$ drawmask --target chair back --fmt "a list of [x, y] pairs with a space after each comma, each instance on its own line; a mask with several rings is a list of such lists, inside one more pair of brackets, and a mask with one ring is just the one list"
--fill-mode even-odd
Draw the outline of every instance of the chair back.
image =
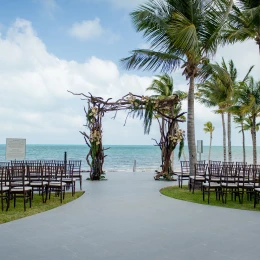
[[79, 176], [81, 173], [81, 169], [82, 161], [80, 160], [69, 160], [68, 163], [73, 165], [73, 175], [75, 176]]
[[209, 160], [209, 165], [208, 163], [209, 167], [212, 165], [221, 165], [221, 161], [217, 161]]
[[208, 169], [208, 174], [209, 172], [208, 178], [209, 176], [209, 181], [214, 181], [218, 182], [220, 181], [222, 166], [221, 168], [221, 164], [217, 163], [212, 163], [214, 164], [209, 164]]
[[43, 171], [44, 179], [49, 182], [51, 181], [55, 181], [57, 180], [58, 172], [59, 168], [58, 170], [58, 165], [55, 163], [53, 163], [45, 162], [43, 166]]
[[253, 182], [254, 188], [259, 188], [260, 186], [260, 165], [251, 165], [251, 169], [253, 177]]
[[10, 178], [9, 167], [4, 166], [2, 167], [1, 165], [0, 170], [0, 188], [1, 188], [0, 192], [4, 191], [3, 190], [3, 187], [9, 187], [10, 185]]
[[195, 163], [194, 168], [195, 166], [195, 177], [197, 176], [201, 176], [206, 177], [206, 174], [208, 165], [203, 162], [204, 163]]
[[181, 173], [184, 174], [190, 174], [190, 162], [188, 161], [180, 161], [181, 165]]
[[236, 167], [235, 167], [233, 162], [222, 162], [221, 180], [222, 183], [229, 183], [236, 182]]

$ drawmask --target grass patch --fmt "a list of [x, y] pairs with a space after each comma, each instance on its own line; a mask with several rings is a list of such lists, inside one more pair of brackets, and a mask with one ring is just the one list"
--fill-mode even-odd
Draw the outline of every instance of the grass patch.
[[1, 208], [0, 211], [0, 224], [8, 222], [22, 218], [40, 213], [57, 207], [61, 206], [74, 200], [78, 198], [84, 194], [84, 193], [85, 192], [81, 191], [80, 192], [76, 192], [74, 196], [72, 196], [71, 192], [66, 192], [65, 197], [65, 198], [62, 204], [60, 202], [60, 198], [55, 196], [53, 193], [50, 200], [48, 199], [46, 203], [42, 203], [42, 197], [39, 195], [35, 193], [32, 202], [32, 208], [29, 208], [29, 201], [26, 205], [26, 210], [24, 213], [23, 203], [23, 199], [19, 198], [18, 197], [16, 201], [16, 205], [15, 209], [13, 206], [13, 202], [11, 199], [10, 204], [10, 206], [8, 210], [9, 211], [1, 211]]
[[231, 201], [231, 196], [229, 193], [228, 195], [226, 204], [222, 203], [222, 202], [221, 198], [220, 201], [216, 200], [215, 192], [211, 192], [210, 197], [210, 204], [208, 204], [207, 198], [207, 194], [205, 194], [205, 201], [203, 201], [202, 195], [202, 191], [198, 190], [195, 190], [193, 195], [188, 189], [188, 186], [183, 186], [183, 188], [182, 189], [177, 186], [173, 186], [171, 187], [167, 187], [160, 190], [161, 194], [162, 194], [169, 197], [190, 202], [207, 205], [238, 209], [245, 210], [247, 210], [260, 211], [260, 206], [258, 203], [255, 209], [254, 206], [254, 201], [248, 201], [246, 197], [246, 194], [244, 194], [244, 199], [242, 204], [239, 203], [238, 196], [236, 201], [232, 200]]

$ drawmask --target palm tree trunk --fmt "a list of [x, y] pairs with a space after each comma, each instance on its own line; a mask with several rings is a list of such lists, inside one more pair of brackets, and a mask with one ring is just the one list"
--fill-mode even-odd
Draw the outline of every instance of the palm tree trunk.
[[211, 153], [212, 139], [212, 131], [210, 134], [210, 145], [209, 149], [208, 162], [209, 164]]
[[[161, 157], [162, 161], [162, 165], [163, 165], [165, 158], [165, 145], [163, 141], [165, 140], [161, 139], [162, 143]], [[163, 116], [162, 118], [162, 125], [161, 134], [161, 138], [163, 138], [165, 131], [165, 120]]]
[[228, 158], [229, 162], [232, 162], [232, 152], [231, 148], [232, 150], [231, 145], [231, 115], [230, 113], [226, 114], [228, 115]]
[[256, 165], [257, 163], [257, 157], [256, 142], [256, 119], [254, 116], [253, 120], [253, 124], [251, 133], [252, 135], [253, 152], [253, 164]]
[[196, 149], [195, 140], [195, 136], [194, 117], [194, 78], [193, 74], [190, 78], [190, 83], [188, 97], [188, 104], [187, 123], [187, 135], [189, 152], [190, 170], [190, 175], [194, 175], [194, 165], [197, 161]]
[[223, 150], [224, 162], [226, 162], [226, 131], [225, 122], [224, 113], [221, 113], [222, 120], [223, 136]]
[[245, 165], [246, 159], [245, 144], [245, 139], [244, 126], [242, 121], [241, 126], [242, 138], [243, 152], [243, 162]]

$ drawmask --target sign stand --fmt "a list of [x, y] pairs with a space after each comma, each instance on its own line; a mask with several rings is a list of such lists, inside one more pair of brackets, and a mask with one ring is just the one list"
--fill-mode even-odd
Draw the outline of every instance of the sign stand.
[[199, 155], [199, 161], [201, 161], [201, 155], [203, 152], [203, 140], [197, 140], [197, 152]]

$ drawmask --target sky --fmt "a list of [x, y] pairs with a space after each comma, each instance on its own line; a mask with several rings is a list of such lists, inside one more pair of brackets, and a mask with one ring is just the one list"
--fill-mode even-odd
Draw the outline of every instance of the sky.
[[[141, 33], [136, 32], [132, 23], [129, 13], [146, 1], [142, 0], [16, 0], [9, 1], [0, 0], [0, 87], [1, 91], [0, 100], [0, 118], [2, 123], [0, 130], [0, 143], [5, 143], [6, 138], [26, 138], [28, 144], [84, 144], [84, 138], [78, 131], [88, 131], [84, 126], [85, 120], [84, 107], [88, 104], [79, 97], [66, 92], [69, 90], [76, 93], [91, 93], [96, 96], [119, 98], [130, 92], [137, 94], [153, 94], [145, 90], [160, 72], [126, 71], [120, 64], [120, 59], [128, 56], [130, 51], [137, 48], [143, 48], [148, 45]], [[157, 123], [153, 123], [150, 135], [144, 135], [142, 120], [129, 118], [124, 126], [126, 113], [122, 112], [113, 120], [113, 113], [106, 115], [103, 122], [103, 144], [137, 144], [154, 145], [152, 138], [160, 139]], [[219, 49], [213, 60], [218, 61], [224, 56], [226, 60], [233, 59], [239, 73], [238, 77], [242, 79], [251, 65], [255, 65], [252, 74], [256, 80], [260, 80], [260, 58], [257, 46], [252, 40], [247, 42], [228, 46]], [[210, 120], [216, 128], [213, 134], [213, 145], [222, 145], [222, 129], [220, 116], [213, 113], [214, 108], [208, 108], [196, 103], [195, 108], [196, 140], [203, 140], [205, 145], [209, 144], [209, 135], [204, 133], [203, 124]], [[176, 90], [188, 90], [187, 82], [181, 74], [181, 70], [177, 70], [171, 74], [174, 80], [174, 86]], [[235, 124], [232, 124], [232, 145], [241, 145], [241, 137]], [[251, 138], [248, 132], [246, 138], [246, 144], [251, 146]], [[187, 103], [183, 102], [183, 110], [187, 112]], [[180, 127], [186, 130], [186, 124], [182, 123]]]

